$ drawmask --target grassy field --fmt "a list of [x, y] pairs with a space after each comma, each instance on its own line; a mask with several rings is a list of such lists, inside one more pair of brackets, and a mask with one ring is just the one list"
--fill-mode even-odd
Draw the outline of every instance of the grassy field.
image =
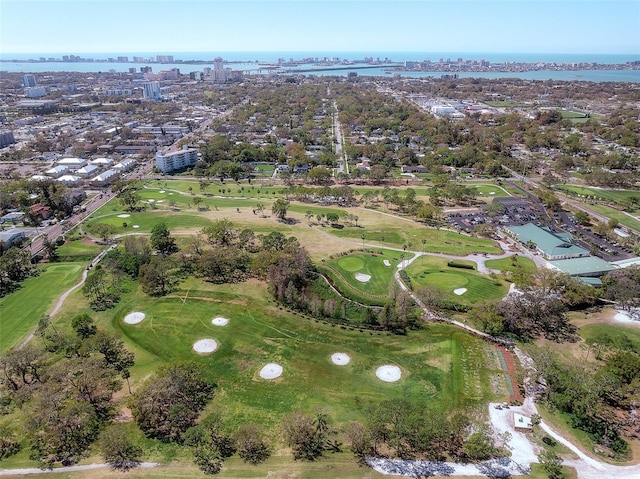
[[515, 257], [511, 257], [498, 259], [487, 260], [484, 265], [488, 268], [503, 271], [509, 271], [513, 272], [515, 269], [514, 262], [526, 271], [533, 272], [537, 270], [537, 267], [534, 261], [528, 258], [520, 256]]
[[625, 198], [640, 198], [640, 192], [633, 190], [618, 190], [594, 188], [570, 185], [561, 185], [557, 188], [562, 191], [569, 191], [574, 192], [580, 195], [585, 195], [611, 201], [616, 203]]
[[[401, 260], [401, 252], [391, 250], [375, 249], [380, 254], [364, 253], [355, 253], [326, 261], [320, 265], [336, 284], [337, 288], [347, 296], [355, 300], [370, 303], [372, 299], [374, 304], [384, 304], [388, 299], [388, 291], [398, 264]], [[364, 281], [356, 280], [356, 274], [362, 274], [370, 276], [370, 280]], [[385, 265], [386, 260], [390, 265]]]
[[588, 208], [593, 210], [600, 214], [610, 218], [616, 219], [619, 223], [632, 229], [640, 233], [640, 220], [634, 218], [628, 215], [623, 212], [607, 206], [603, 205], [588, 205]]
[[98, 255], [102, 248], [101, 246], [95, 244], [88, 240], [81, 240], [69, 241], [57, 249], [58, 256], [61, 262], [76, 262], [83, 261], [90, 262], [94, 257]]
[[[499, 280], [494, 280], [473, 270], [451, 267], [447, 266], [447, 258], [427, 257], [418, 258], [406, 269], [414, 287], [430, 285], [436, 287], [441, 291], [443, 300], [466, 305], [471, 305], [479, 301], [491, 299], [499, 299], [505, 295], [508, 289], [507, 285]], [[460, 295], [455, 294], [453, 290], [465, 287], [467, 291]]]
[[480, 184], [477, 185], [473, 184], [468, 185], [474, 187], [478, 192], [478, 196], [486, 198], [490, 198], [494, 196], [512, 196], [506, 189], [498, 185]]
[[49, 312], [55, 303], [59, 295], [74, 285], [80, 278], [86, 263], [54, 263], [43, 267], [39, 276], [27, 279], [19, 290], [0, 299], [0, 352], [4, 352], [19, 344], [36, 326], [41, 317]]

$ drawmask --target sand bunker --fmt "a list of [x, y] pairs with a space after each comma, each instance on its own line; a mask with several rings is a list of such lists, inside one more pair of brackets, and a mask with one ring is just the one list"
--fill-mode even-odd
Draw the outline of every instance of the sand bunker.
[[141, 322], [145, 319], [145, 313], [139, 312], [132, 312], [125, 316], [124, 321], [127, 324], [134, 325], [132, 324], [137, 324]]
[[132, 225], [132, 228], [137, 229], [139, 228], [139, 225]]
[[273, 363], [269, 363], [262, 368], [259, 374], [261, 378], [266, 379], [274, 379], [282, 375], [284, 369], [280, 365]]
[[228, 324], [229, 320], [229, 319], [222, 317], [217, 317], [212, 319], [212, 324], [216, 326], [225, 326]]
[[153, 199], [149, 199], [148, 201], [149, 203], [153, 203], [156, 201]]
[[165, 190], [160, 190], [159, 193], [161, 193], [161, 194], [165, 193]]
[[337, 365], [343, 366], [349, 364], [349, 363], [351, 359], [346, 353], [333, 353], [331, 357], [332, 362]]
[[376, 376], [381, 380], [387, 382], [393, 382], [398, 381], [401, 377], [401, 371], [399, 367], [391, 365], [384, 365], [379, 367], [376, 371]]
[[391, 266], [391, 264], [389, 260], [385, 259], [386, 260], [383, 260], [384, 265], [387, 266]]
[[126, 218], [130, 217], [130, 214], [121, 214], [116, 217], [120, 218]]
[[371, 276], [366, 274], [360, 273], [356, 273], [355, 276], [356, 280], [357, 280], [364, 283], [369, 281], [371, 278]]
[[173, 193], [168, 193], [169, 195], [173, 195]]
[[493, 192], [488, 193], [491, 195], [495, 195], [495, 192], [491, 191]]
[[165, 201], [163, 200], [158, 200], [157, 203], [161, 203]]
[[620, 311], [618, 310], [613, 318], [615, 321], [624, 322], [640, 322], [640, 309], [632, 310], [630, 311]]
[[455, 295], [461, 295], [467, 292], [467, 289], [465, 288], [458, 288], [453, 291]]
[[217, 349], [218, 345], [216, 341], [212, 339], [201, 339], [203, 340], [196, 341], [193, 345], [193, 350], [199, 353], [204, 354], [213, 352]]

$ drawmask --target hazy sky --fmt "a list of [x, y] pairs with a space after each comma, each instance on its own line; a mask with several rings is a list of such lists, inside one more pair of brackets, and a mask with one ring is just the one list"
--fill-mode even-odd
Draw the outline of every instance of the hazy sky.
[[18, 53], [150, 52], [211, 51], [371, 51], [586, 53], [640, 53], [640, 0], [594, 1], [539, 0], [535, 1], [505, 0], [500, 1], [362, 0], [287, 1], [271, 0], [154, 0], [76, 0], [0, 0], [0, 51]]

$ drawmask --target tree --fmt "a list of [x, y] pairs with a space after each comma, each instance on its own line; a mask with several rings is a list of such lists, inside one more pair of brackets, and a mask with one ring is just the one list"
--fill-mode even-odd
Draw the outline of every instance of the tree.
[[174, 441], [182, 442], [185, 431], [195, 424], [198, 414], [212, 397], [215, 385], [212, 381], [205, 379], [203, 369], [193, 363], [180, 362], [162, 367], [158, 370], [155, 376], [147, 381], [143, 385], [133, 396], [131, 402], [131, 408], [133, 416], [141, 430], [149, 437], [155, 438], [165, 442]]
[[283, 419], [282, 428], [286, 443], [293, 451], [294, 459], [301, 459], [311, 461], [318, 459], [323, 454], [326, 435], [326, 431], [321, 427], [317, 427], [312, 416], [306, 415], [299, 411], [290, 414]]
[[175, 280], [171, 273], [171, 265], [169, 261], [154, 257], [150, 263], [141, 266], [139, 270], [139, 281], [143, 291], [151, 296], [164, 296], [174, 288]]
[[141, 462], [142, 449], [131, 441], [128, 436], [126, 428], [120, 424], [111, 426], [101, 433], [100, 438], [100, 446], [101, 454], [105, 462], [115, 470], [126, 471], [139, 466]]
[[120, 192], [118, 195], [120, 202], [128, 211], [135, 211], [139, 202], [141, 199], [140, 195], [130, 188], [127, 188]]
[[[129, 386], [130, 369], [135, 363], [135, 358], [134, 354], [126, 349], [123, 341], [116, 336], [102, 331], [100, 331], [93, 337], [93, 343], [96, 349], [103, 357], [105, 365], [112, 368], [116, 371], [126, 380]], [[129, 391], [131, 394], [130, 386]]]
[[487, 431], [483, 430], [474, 433], [466, 440], [464, 447], [464, 452], [466, 456], [475, 461], [481, 461], [489, 459], [495, 456], [497, 449], [494, 445], [492, 440]]
[[590, 217], [586, 212], [582, 211], [577, 211], [574, 215], [575, 219], [582, 225], [590, 225]]
[[97, 223], [92, 225], [90, 229], [90, 233], [99, 236], [103, 242], [107, 242], [111, 236], [115, 233], [115, 226], [110, 224], [102, 223]]
[[271, 453], [270, 448], [261, 432], [256, 426], [251, 425], [249, 426], [242, 426], [236, 430], [232, 437], [239, 456], [245, 462], [255, 465], [262, 463], [270, 457]]
[[174, 253], [178, 251], [175, 239], [170, 236], [170, 233], [165, 223], [158, 223], [153, 227], [150, 240], [151, 246], [159, 252], [163, 257]]
[[554, 451], [550, 450], [543, 450], [537, 457], [545, 472], [546, 472], [549, 479], [563, 479], [565, 476], [564, 472], [562, 468], [562, 460]]
[[81, 313], [73, 317], [71, 324], [76, 333], [78, 337], [84, 340], [96, 334], [97, 329], [95, 325], [92, 317], [87, 313]]
[[235, 446], [230, 437], [223, 432], [222, 418], [215, 414], [208, 415], [197, 425], [189, 429], [185, 436], [185, 443], [192, 447], [195, 458], [195, 462], [204, 474], [210, 475], [219, 473], [222, 468], [222, 462], [235, 453]]
[[226, 218], [214, 221], [211, 225], [205, 227], [201, 230], [202, 234], [206, 235], [210, 245], [230, 246], [235, 243], [235, 242], [238, 237], [238, 232], [233, 223]]
[[272, 206], [272, 212], [276, 217], [282, 221], [286, 219], [287, 212], [290, 204], [289, 201], [285, 200], [279, 197]]

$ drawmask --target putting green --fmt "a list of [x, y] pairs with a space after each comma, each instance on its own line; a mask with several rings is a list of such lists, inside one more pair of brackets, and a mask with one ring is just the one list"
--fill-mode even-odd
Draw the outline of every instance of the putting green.
[[355, 256], [349, 256], [338, 259], [339, 266], [343, 269], [350, 272], [355, 272], [360, 270], [364, 267], [365, 263], [363, 259], [359, 257]]

